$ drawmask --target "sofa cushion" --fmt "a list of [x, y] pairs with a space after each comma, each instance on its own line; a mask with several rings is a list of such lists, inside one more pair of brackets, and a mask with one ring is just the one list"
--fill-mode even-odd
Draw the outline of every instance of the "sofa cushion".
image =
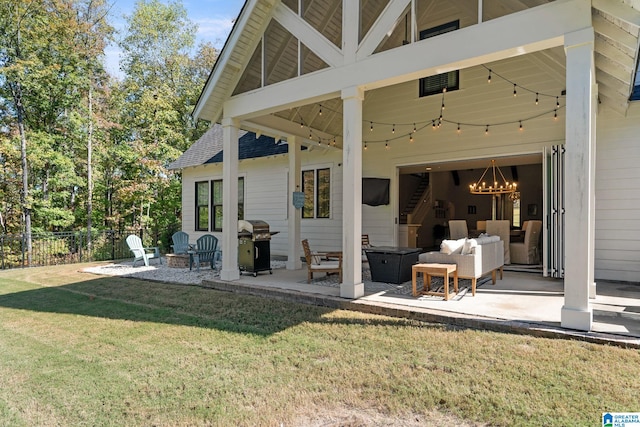
[[478, 242], [476, 243], [480, 245], [499, 241], [500, 240], [500, 236], [494, 235], [486, 235], [486, 234], [474, 239]]
[[457, 240], [443, 240], [441, 244], [441, 248], [440, 252], [447, 254], [460, 254], [464, 245], [466, 238], [462, 238]]

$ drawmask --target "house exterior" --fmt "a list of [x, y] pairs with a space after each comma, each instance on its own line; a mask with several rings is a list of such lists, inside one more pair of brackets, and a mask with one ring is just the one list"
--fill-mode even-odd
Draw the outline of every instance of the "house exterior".
[[[484, 195], [469, 199], [468, 189], [492, 158], [505, 167], [510, 182], [519, 181], [520, 198], [501, 202], [502, 214], [516, 223], [526, 219], [543, 219], [545, 274], [564, 278], [565, 302], [561, 315], [563, 327], [590, 331], [592, 320], [591, 298], [595, 297], [597, 279], [640, 282], [640, 224], [635, 213], [640, 205], [640, 173], [635, 165], [640, 157], [640, 103], [630, 101], [637, 70], [640, 5], [636, 0], [507, 0], [499, 2], [475, 0], [247, 0], [195, 107], [194, 117], [221, 124], [223, 164], [174, 164], [183, 171], [183, 229], [187, 232], [219, 232], [223, 253], [222, 280], [239, 279], [236, 227], [239, 209], [244, 218], [264, 220], [281, 233], [274, 237], [272, 251], [288, 255], [287, 269], [300, 269], [301, 239], [308, 238], [316, 249], [343, 249], [342, 297], [357, 298], [364, 294], [361, 272], [361, 233], [369, 234], [374, 244], [405, 245], [402, 207], [408, 187], [415, 188], [420, 176], [429, 175], [429, 213], [418, 234], [431, 236], [431, 225], [447, 218], [484, 219], [496, 212], [484, 213], [491, 201]], [[251, 160], [239, 157], [241, 129], [285, 143], [288, 151]], [[362, 203], [363, 178], [388, 180], [389, 202], [371, 205]], [[199, 225], [197, 211], [205, 204], [222, 215]], [[292, 205], [293, 192], [305, 192], [305, 208], [297, 209]], [[210, 189], [209, 199], [197, 200], [197, 187]]]

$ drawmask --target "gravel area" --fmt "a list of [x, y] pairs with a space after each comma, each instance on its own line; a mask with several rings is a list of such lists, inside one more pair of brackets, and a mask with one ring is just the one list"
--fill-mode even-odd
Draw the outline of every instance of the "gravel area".
[[[135, 268], [131, 262], [112, 263], [83, 269], [84, 272], [102, 275], [115, 276], [131, 277], [149, 280], [154, 280], [174, 283], [191, 284], [199, 284], [204, 280], [211, 280], [219, 278], [219, 273], [208, 266], [200, 268], [200, 272], [194, 269], [190, 271], [188, 268], [171, 268], [167, 266], [165, 258], [162, 258], [162, 264], [159, 264], [157, 260], [150, 260], [151, 265], [147, 267], [139, 262]], [[272, 260], [271, 267], [273, 269], [285, 268], [285, 262]]]

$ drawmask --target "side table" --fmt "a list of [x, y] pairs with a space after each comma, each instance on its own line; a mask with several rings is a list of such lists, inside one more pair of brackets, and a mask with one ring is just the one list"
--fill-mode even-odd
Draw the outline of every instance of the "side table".
[[[458, 281], [457, 268], [456, 264], [446, 264], [425, 263], [421, 264], [416, 264], [412, 266], [412, 289], [414, 297], [418, 295], [416, 281], [418, 272], [423, 274], [423, 289], [420, 294], [429, 295], [443, 296], [446, 302], [449, 298], [449, 274], [453, 273], [454, 285], [454, 292], [458, 293]], [[436, 292], [430, 290], [431, 280], [432, 276], [443, 276], [443, 282], [444, 292]]]

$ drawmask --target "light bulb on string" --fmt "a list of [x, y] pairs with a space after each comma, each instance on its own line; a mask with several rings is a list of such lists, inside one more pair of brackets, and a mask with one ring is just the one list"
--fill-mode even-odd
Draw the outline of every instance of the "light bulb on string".
[[303, 122], [301, 120], [300, 125], [300, 127], [303, 128], [304, 126]]
[[393, 124], [392, 127], [392, 134], [395, 134], [395, 124]]
[[332, 144], [334, 147], [336, 144], [336, 139], [334, 136]]
[[492, 71], [493, 70], [489, 69], [489, 73], [487, 81], [489, 83], [491, 83], [491, 79], [492, 75], [491, 76]]
[[366, 140], [364, 143], [364, 150], [367, 150], [368, 148]]
[[489, 131], [489, 126], [487, 123], [485, 130], [485, 135], [488, 135]]
[[414, 122], [413, 127], [413, 133], [417, 132], [416, 124]]
[[388, 144], [388, 139], [385, 143], [385, 149], [387, 150], [391, 149], [390, 148]]
[[370, 122], [370, 131], [373, 131], [373, 122]]
[[436, 129], [436, 125], [435, 120], [432, 120], [432, 129], [434, 130]]
[[409, 141], [411, 143], [415, 142], [414, 141], [413, 134], [410, 134]]
[[536, 95], [535, 104], [538, 105], [539, 103], [539, 95], [537, 92]]
[[457, 127], [457, 133], [460, 134], [461, 132], [460, 122], [459, 124], [458, 122]]
[[323, 111], [322, 113], [322, 107], [320, 104], [319, 115], [320, 116], [322, 116]]
[[554, 112], [554, 120], [557, 120], [557, 109], [555, 109]]
[[523, 131], [523, 127], [521, 119], [519, 122], [519, 130], [522, 131]]
[[560, 97], [556, 97], [556, 109], [560, 107], [559, 98]]
[[516, 97], [517, 95], [517, 89], [516, 91], [517, 86], [514, 82], [513, 96]]

